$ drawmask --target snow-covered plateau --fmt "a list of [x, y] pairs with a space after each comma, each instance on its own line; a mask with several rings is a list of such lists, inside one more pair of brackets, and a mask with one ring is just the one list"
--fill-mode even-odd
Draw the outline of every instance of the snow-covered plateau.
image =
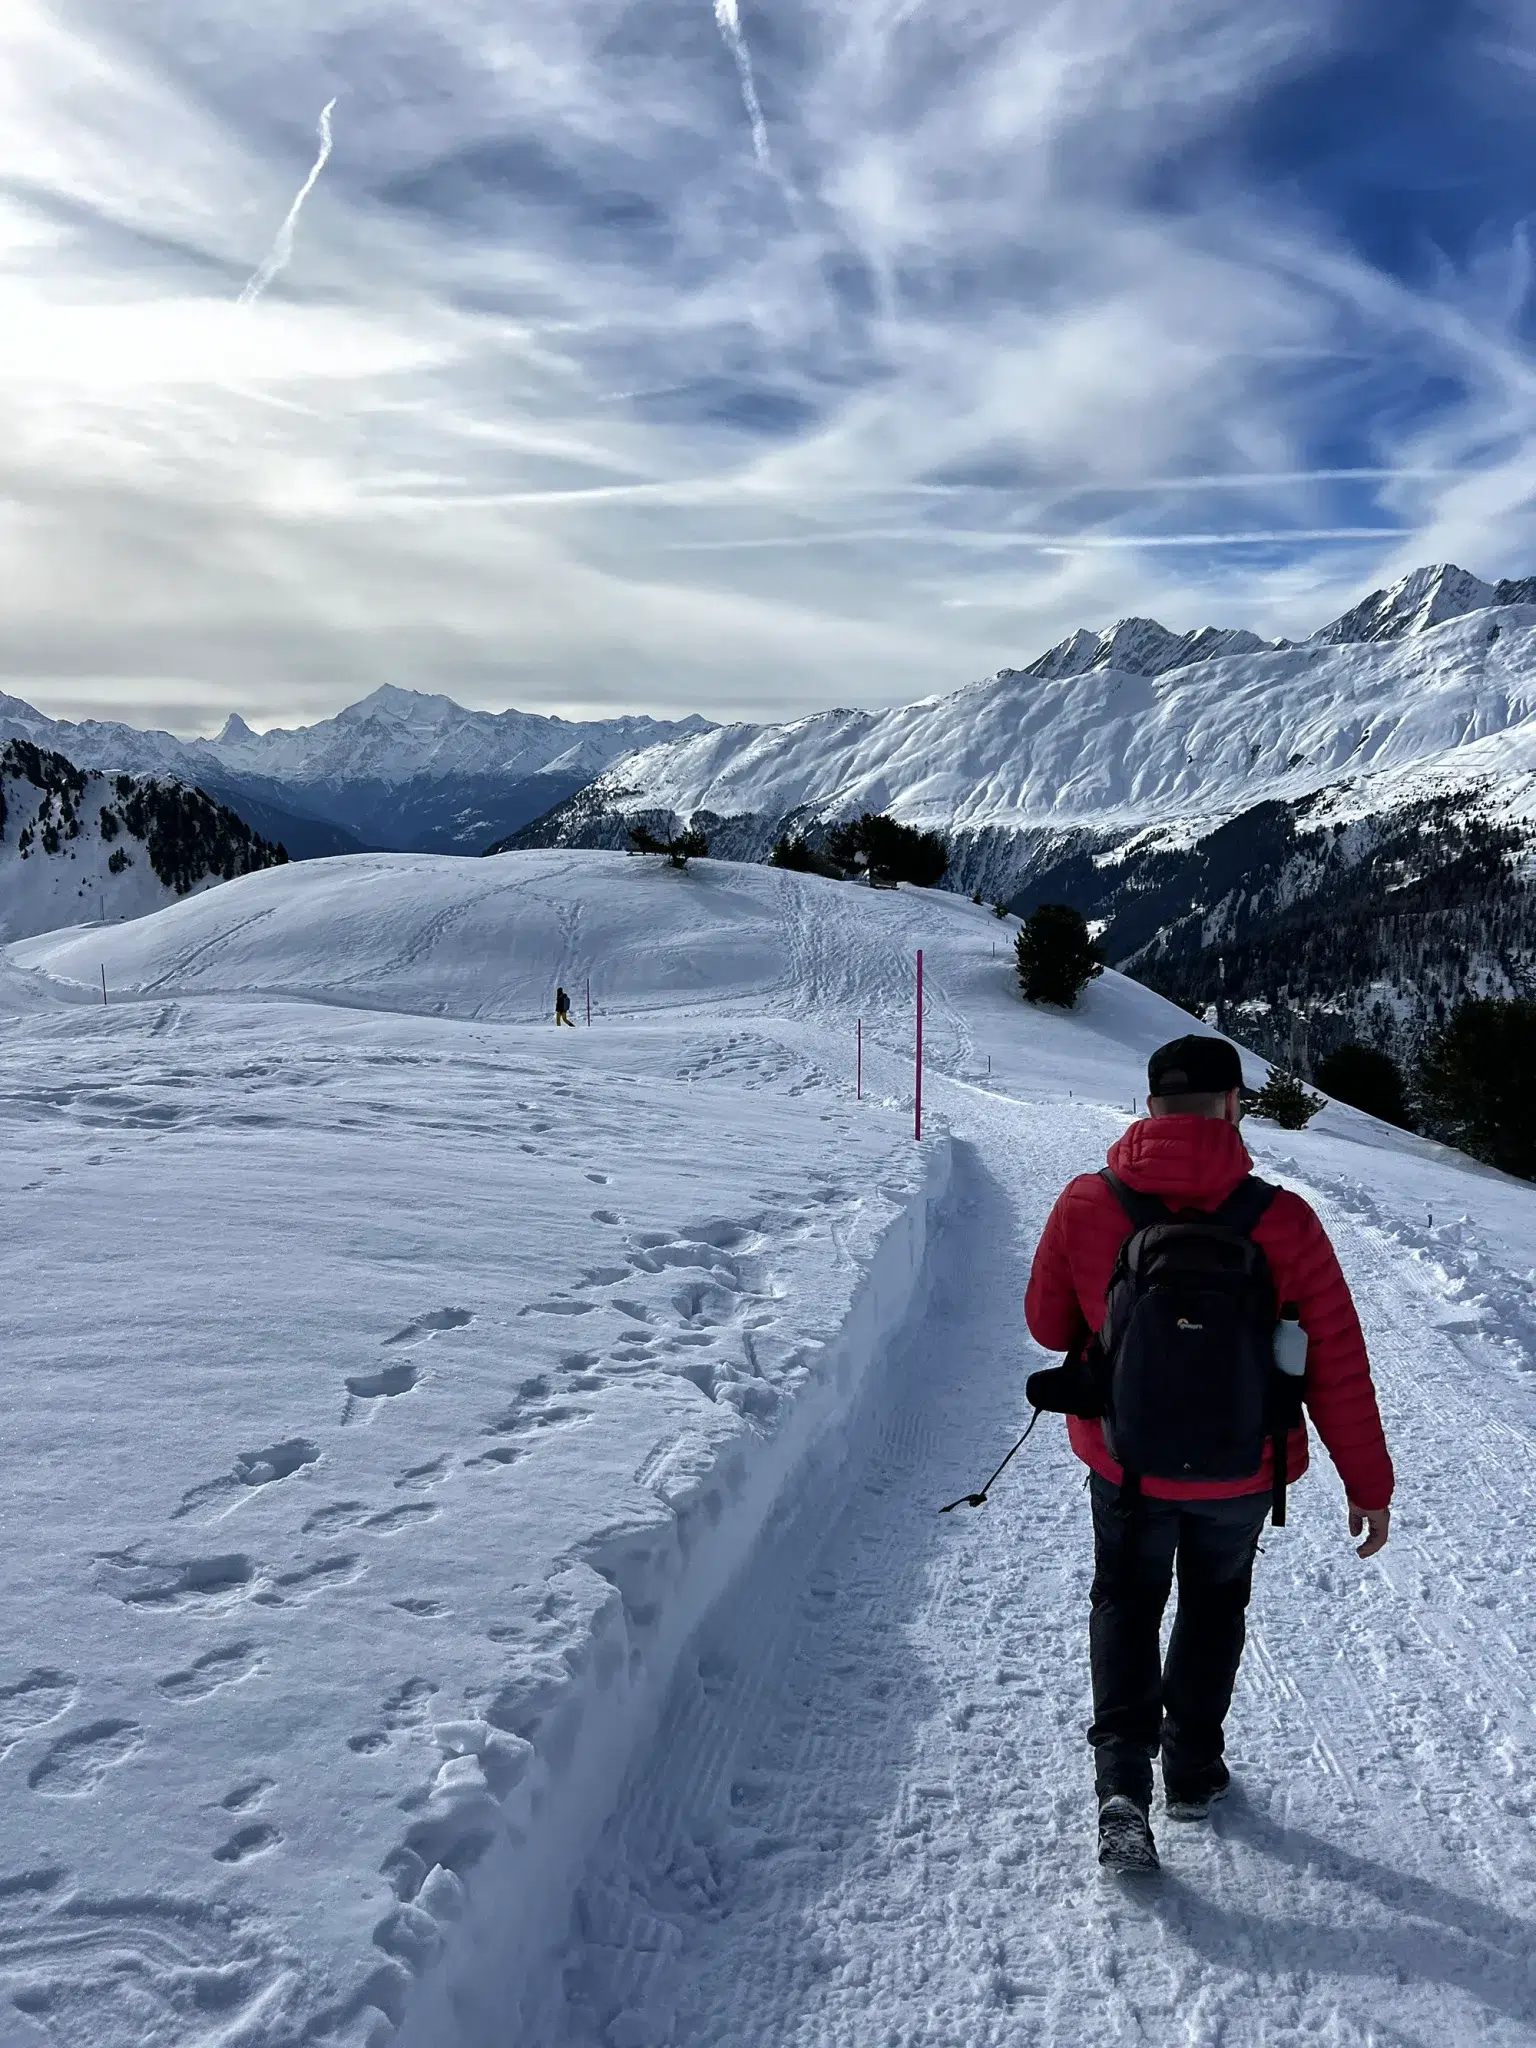
[[[1111, 973], [1070, 1014], [1025, 1008], [1011, 979], [1011, 926], [951, 894], [869, 891], [763, 868], [556, 850], [473, 861], [380, 855], [266, 870], [130, 923], [31, 937], [0, 955], [8, 1539], [0, 1556], [0, 2043], [5, 2048], [693, 2048], [1017, 2048], [1017, 2044], [1528, 2044], [1536, 2040], [1535, 1191], [1334, 1104], [1301, 1133], [1246, 1126], [1259, 1168], [1308, 1194], [1335, 1237], [1369, 1336], [1400, 1485], [1393, 1543], [1367, 1566], [1351, 1554], [1339, 1485], [1321, 1454], [1264, 1550], [1231, 1740], [1238, 1789], [1203, 1829], [1162, 1826], [1163, 1881], [1131, 1895], [1092, 1870], [1087, 1688], [1088, 1503], [1059, 1421], [1043, 1422], [982, 1513], [935, 1513], [986, 1477], [1026, 1420], [1021, 1290], [1049, 1203], [1126, 1126], [1150, 1050], [1189, 1017]], [[927, 972], [925, 1135], [912, 1134], [914, 960]], [[577, 1028], [553, 1026], [554, 984], [573, 994]]]

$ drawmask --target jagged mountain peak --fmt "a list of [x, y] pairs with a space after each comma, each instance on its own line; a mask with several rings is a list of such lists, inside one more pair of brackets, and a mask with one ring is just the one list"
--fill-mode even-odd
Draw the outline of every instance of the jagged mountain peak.
[[445, 694], [424, 692], [385, 683], [336, 714], [333, 723], [361, 723], [373, 719], [383, 719], [393, 723], [440, 725], [473, 719], [482, 716], [459, 705]]
[[1311, 636], [1319, 644], [1360, 644], [1395, 640], [1426, 631], [1449, 620], [1498, 603], [1497, 589], [1454, 564], [1443, 563], [1418, 567], [1389, 588], [1374, 591], [1359, 604]]
[[1202, 628], [1182, 635], [1174, 633], [1155, 620], [1133, 616], [1122, 619], [1107, 631], [1078, 630], [1027, 666], [1023, 673], [1047, 680], [1060, 680], [1106, 669], [1152, 677], [1178, 667], [1231, 655], [1254, 653], [1284, 646], [1285, 642], [1266, 642], [1256, 635], [1240, 629]]

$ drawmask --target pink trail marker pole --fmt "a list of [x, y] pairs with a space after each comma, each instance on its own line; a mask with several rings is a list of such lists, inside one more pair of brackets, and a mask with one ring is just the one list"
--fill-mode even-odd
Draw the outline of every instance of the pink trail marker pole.
[[856, 1025], [856, 1099], [862, 1100], [862, 1019], [859, 1018]]
[[590, 977], [587, 977], [585, 985], [586, 1023], [589, 1029], [591, 1025], [591, 1010]]
[[917, 953], [916, 976], [915, 1093], [915, 1139], [920, 1142], [922, 1134], [923, 1017], [923, 953], [920, 948]]

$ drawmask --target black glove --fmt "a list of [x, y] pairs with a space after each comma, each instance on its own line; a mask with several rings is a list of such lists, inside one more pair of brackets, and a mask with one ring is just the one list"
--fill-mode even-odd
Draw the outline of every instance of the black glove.
[[1061, 1366], [1039, 1370], [1028, 1377], [1025, 1398], [1036, 1408], [1086, 1419], [1102, 1418], [1108, 1405], [1103, 1362], [1096, 1343], [1090, 1339], [1084, 1348], [1068, 1354]]

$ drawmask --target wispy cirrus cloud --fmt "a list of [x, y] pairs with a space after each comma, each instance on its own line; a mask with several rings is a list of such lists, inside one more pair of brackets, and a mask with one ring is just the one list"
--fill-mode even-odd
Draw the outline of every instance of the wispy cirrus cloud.
[[[164, 718], [183, 727], [317, 715], [386, 680], [531, 707], [697, 709], [728, 717], [921, 694], [1030, 657], [1060, 632], [1134, 612], [1300, 633], [1403, 566], [1448, 555], [1489, 576], [1536, 568], [1536, 380], [1528, 232], [1501, 171], [1522, 141], [1500, 52], [1528, 45], [1523, 13], [1406, 0], [1395, 35], [1377, 7], [1323, 0], [1259, 11], [1243, 0], [795, 0], [742, 15], [728, 0], [305, 0], [249, 9], [230, 0], [12, 0], [0, 31], [0, 486], [7, 511], [0, 685], [54, 709]], [[345, 129], [316, 151], [315, 112], [344, 92]]]

